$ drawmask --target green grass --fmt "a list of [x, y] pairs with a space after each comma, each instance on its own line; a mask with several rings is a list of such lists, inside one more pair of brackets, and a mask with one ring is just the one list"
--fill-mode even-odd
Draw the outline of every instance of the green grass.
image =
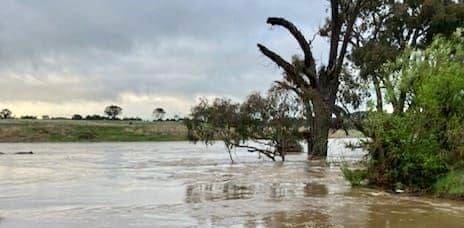
[[448, 174], [441, 178], [435, 183], [433, 187], [433, 191], [437, 196], [442, 197], [449, 198], [464, 199], [464, 170], [459, 170], [457, 171], [452, 171], [448, 173]]
[[0, 120], [0, 142], [102, 142], [106, 141], [110, 142], [117, 141], [125, 142], [142, 141], [173, 141], [186, 140], [187, 128], [180, 122], [153, 122], [131, 121], [104, 121], [52, 120]]

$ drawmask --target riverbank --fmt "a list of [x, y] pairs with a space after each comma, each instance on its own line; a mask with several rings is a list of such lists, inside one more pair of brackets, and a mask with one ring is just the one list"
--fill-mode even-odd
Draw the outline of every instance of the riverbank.
[[[95, 121], [85, 120], [29, 120], [11, 119], [9, 120], [0, 120], [0, 142], [124, 142], [165, 141], [183, 141], [187, 140], [187, 129], [181, 121], [161, 121], [157, 122], [139, 121], [119, 121], [99, 120]], [[331, 133], [330, 138], [342, 138], [347, 136], [342, 130]], [[362, 133], [355, 131], [350, 131], [350, 137], [362, 137]]]
[[0, 120], [0, 142], [126, 142], [149, 141], [176, 141], [187, 140], [187, 130], [181, 122], [170, 121], [156, 122], [134, 121], [112, 121], [102, 120], [98, 121], [78, 120], [18, 120]]
[[451, 170], [447, 173], [439, 177], [437, 181], [427, 188], [420, 191], [408, 188], [400, 184], [394, 188], [388, 188], [369, 183], [369, 169], [363, 165], [353, 165], [350, 167], [346, 164], [340, 168], [344, 177], [354, 187], [360, 187], [380, 190], [395, 194], [404, 194], [412, 196], [423, 196], [455, 200], [464, 201], [464, 170], [462, 169]]

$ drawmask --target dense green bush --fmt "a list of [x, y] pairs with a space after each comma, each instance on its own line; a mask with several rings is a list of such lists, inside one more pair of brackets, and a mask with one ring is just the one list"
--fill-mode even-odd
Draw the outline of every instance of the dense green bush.
[[434, 183], [439, 176], [447, 172], [447, 166], [443, 158], [440, 154], [440, 149], [437, 137], [435, 137], [433, 131], [426, 131], [420, 126], [416, 124], [418, 120], [415, 115], [407, 113], [401, 116], [397, 116], [390, 114], [385, 114], [375, 113], [370, 116], [367, 124], [373, 136], [373, 140], [369, 144], [369, 149], [371, 156], [370, 166], [368, 171], [369, 175], [369, 179], [371, 183], [385, 187], [392, 188], [399, 184], [406, 186], [415, 191], [427, 189]]
[[[448, 185], [444, 184], [450, 182], [449, 171], [463, 164], [464, 154], [464, 39], [459, 31], [453, 38], [447, 39], [439, 37], [426, 49], [421, 51], [409, 51], [392, 63], [388, 64], [385, 68], [385, 80], [387, 102], [393, 106], [393, 113], [371, 112], [365, 123], [366, 134], [372, 139], [367, 144], [371, 158], [368, 169], [370, 183], [393, 188], [398, 185], [404, 186], [411, 191], [427, 191], [437, 189], [446, 189]], [[436, 182], [436, 188], [432, 188]]]
[[437, 196], [456, 198], [464, 199], [464, 170], [459, 170], [461, 171], [452, 171], [450, 172], [446, 175], [440, 178], [434, 185], [433, 190]]

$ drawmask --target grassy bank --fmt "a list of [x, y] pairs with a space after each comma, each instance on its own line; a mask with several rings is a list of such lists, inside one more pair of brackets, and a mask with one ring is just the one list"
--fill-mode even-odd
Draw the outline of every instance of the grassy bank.
[[[121, 121], [116, 121], [100, 120], [96, 121], [78, 120], [31, 120], [11, 119], [9, 120], [0, 120], [0, 142], [125, 142], [148, 141], [176, 141], [187, 140], [187, 129], [182, 122], [167, 121], [161, 122]], [[344, 132], [342, 131], [331, 132], [330, 138], [340, 138], [347, 137]], [[350, 134], [348, 137], [362, 137], [360, 132], [350, 130]]]
[[110, 121], [58, 120], [0, 120], [0, 142], [106, 142], [123, 141], [127, 142], [140, 141], [169, 141], [186, 140], [186, 136], [187, 130], [181, 122], [156, 122], [126, 121]]

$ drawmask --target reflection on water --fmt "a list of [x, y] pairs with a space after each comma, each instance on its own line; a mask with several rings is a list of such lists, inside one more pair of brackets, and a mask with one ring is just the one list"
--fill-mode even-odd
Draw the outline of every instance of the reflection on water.
[[[169, 143], [100, 143], [78, 144], [0, 144], [0, 151], [6, 152], [34, 150], [35, 154], [30, 156], [0, 155], [0, 227], [181, 227], [376, 227], [461, 227], [464, 222], [464, 203], [461, 202], [383, 194], [367, 189], [352, 189], [342, 178], [338, 167], [327, 166], [322, 162], [306, 161], [304, 154], [289, 155], [286, 163], [259, 160], [256, 155], [236, 150], [238, 164], [231, 165], [228, 156], [221, 144], [206, 148], [200, 145], [194, 145], [183, 142]], [[343, 141], [330, 141], [330, 160], [355, 160], [363, 155], [362, 151], [353, 151], [343, 148]]]

